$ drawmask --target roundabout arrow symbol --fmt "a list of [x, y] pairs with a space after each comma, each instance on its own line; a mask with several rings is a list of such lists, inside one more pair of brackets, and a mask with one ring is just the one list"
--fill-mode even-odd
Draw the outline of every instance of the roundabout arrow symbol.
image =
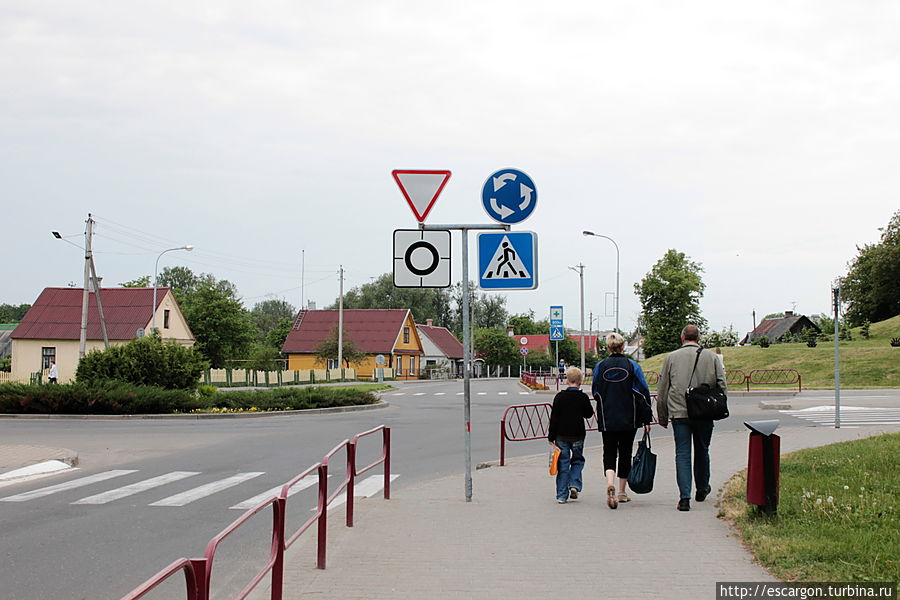
[[492, 197], [490, 200], [491, 206], [495, 213], [499, 214], [501, 217], [501, 219], [505, 219], [514, 212], [514, 211], [505, 205], [502, 205], [498, 203], [497, 199]]
[[506, 184], [506, 181], [515, 181], [517, 175], [510, 173], [506, 173], [498, 177], [493, 177], [493, 183], [494, 191], [497, 191]]
[[523, 201], [519, 206], [519, 210], [525, 210], [530, 204], [532, 199], [532, 195], [533, 189], [529, 187], [523, 183], [520, 183], [520, 196], [525, 199]]

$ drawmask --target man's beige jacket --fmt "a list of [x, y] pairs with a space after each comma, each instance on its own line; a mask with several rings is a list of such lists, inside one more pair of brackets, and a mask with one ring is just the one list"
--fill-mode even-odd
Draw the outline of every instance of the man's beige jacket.
[[704, 383], [714, 387], [716, 383], [724, 390], [726, 390], [725, 374], [723, 366], [714, 353], [708, 350], [702, 350], [692, 380], [691, 375], [699, 346], [696, 342], [687, 342], [680, 348], [670, 353], [664, 360], [657, 387], [658, 391], [657, 414], [659, 423], [668, 423], [669, 418], [688, 418], [685, 393], [689, 386], [696, 387]]

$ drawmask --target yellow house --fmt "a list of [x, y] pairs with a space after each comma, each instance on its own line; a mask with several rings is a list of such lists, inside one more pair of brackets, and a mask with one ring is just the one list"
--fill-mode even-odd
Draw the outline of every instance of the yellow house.
[[[33, 372], [47, 372], [52, 362], [57, 364], [59, 383], [71, 381], [74, 377], [79, 359], [83, 288], [45, 288], [12, 334], [12, 377], [14, 381], [27, 381]], [[153, 304], [153, 288], [100, 288], [100, 294], [109, 345], [122, 344], [150, 330], [154, 315], [156, 326], [163, 339], [172, 339], [185, 346], [193, 346], [195, 339], [169, 287], [159, 287], [157, 291], [155, 307]], [[91, 291], [89, 295], [88, 319], [86, 333], [86, 352], [104, 347], [103, 339], [95, 293]]]
[[[361, 378], [370, 376], [378, 365], [375, 359], [380, 355], [384, 357], [384, 367], [395, 369], [398, 379], [416, 379], [420, 373], [423, 348], [410, 309], [344, 309], [343, 314], [343, 328], [346, 336], [357, 349], [366, 355], [362, 360], [350, 364]], [[316, 354], [320, 344], [336, 332], [339, 318], [337, 310], [301, 310], [296, 317], [291, 331], [285, 341], [282, 351], [288, 358], [288, 369], [293, 370], [320, 368], [339, 368], [335, 360], [329, 360], [326, 366]]]

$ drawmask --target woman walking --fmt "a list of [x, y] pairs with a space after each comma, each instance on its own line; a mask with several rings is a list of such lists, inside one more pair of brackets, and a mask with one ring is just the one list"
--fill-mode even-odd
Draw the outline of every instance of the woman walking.
[[560, 453], [556, 478], [556, 498], [558, 503], [565, 504], [570, 498], [575, 500], [582, 489], [582, 473], [585, 462], [583, 450], [586, 433], [584, 419], [592, 417], [594, 413], [588, 396], [581, 389], [583, 374], [578, 367], [569, 367], [566, 372], [567, 388], [556, 395], [553, 402], [548, 430], [548, 440], [550, 444], [559, 448]]
[[[631, 453], [637, 428], [643, 426], [645, 431], [649, 431], [652, 415], [649, 389], [640, 366], [622, 354], [626, 342], [619, 333], [610, 333], [605, 340], [610, 356], [596, 365], [593, 375], [592, 393], [597, 403], [597, 419], [603, 442], [603, 462], [608, 485], [607, 490], [607, 502], [610, 509], [616, 509], [619, 503], [625, 503], [630, 501], [625, 489], [631, 461]], [[619, 478], [617, 495], [615, 484], [616, 474]]]

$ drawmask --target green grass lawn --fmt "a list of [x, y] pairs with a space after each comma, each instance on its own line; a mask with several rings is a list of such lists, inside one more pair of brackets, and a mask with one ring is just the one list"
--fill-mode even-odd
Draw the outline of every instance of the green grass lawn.
[[[840, 342], [841, 386], [851, 388], [900, 388], [900, 347], [890, 347], [891, 338], [900, 337], [900, 316], [870, 325], [870, 339], [864, 341], [857, 328], [852, 330], [852, 341]], [[834, 342], [820, 342], [816, 348], [808, 348], [805, 343], [773, 344], [768, 348], [753, 346], [722, 348], [726, 369], [739, 369], [748, 372], [754, 369], [796, 369], [801, 372], [803, 388], [834, 388]], [[643, 370], [659, 371], [665, 355], [657, 355], [642, 362]], [[776, 386], [782, 388], [791, 386]]]
[[900, 460], [900, 434], [886, 434], [805, 450], [782, 456], [780, 501], [777, 516], [769, 518], [759, 515], [756, 508], [745, 504], [746, 471], [737, 474], [727, 483], [721, 500], [719, 516], [732, 521], [747, 546], [757, 559], [777, 577], [786, 581], [896, 581], [900, 576], [900, 481], [897, 475], [897, 465]]

